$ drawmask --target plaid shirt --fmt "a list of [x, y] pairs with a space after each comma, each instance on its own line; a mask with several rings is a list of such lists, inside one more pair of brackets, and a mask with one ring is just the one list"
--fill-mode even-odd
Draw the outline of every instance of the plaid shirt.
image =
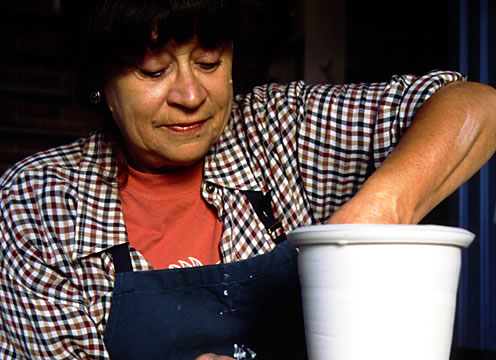
[[[251, 94], [237, 97], [234, 102], [231, 119], [224, 133], [206, 156], [203, 189], [203, 197], [216, 208], [224, 227], [220, 248], [223, 261], [228, 262], [251, 257], [271, 250], [274, 244], [243, 194], [244, 190], [270, 192], [275, 216], [281, 221], [283, 230], [287, 232], [299, 226], [321, 223], [354, 194], [370, 173], [385, 159], [409, 125], [417, 109], [429, 96], [446, 83], [464, 79], [458, 73], [434, 72], [422, 77], [405, 76], [392, 78], [390, 82], [341, 86], [310, 86], [297, 82], [284, 86], [274, 84], [255, 88]], [[89, 137], [27, 158], [5, 173], [0, 184], [0, 359], [107, 359], [103, 335], [112, 295], [114, 270], [109, 248], [128, 241], [119, 199], [115, 165], [110, 148], [99, 132]], [[138, 252], [131, 249], [134, 270], [148, 270], [152, 267]]]

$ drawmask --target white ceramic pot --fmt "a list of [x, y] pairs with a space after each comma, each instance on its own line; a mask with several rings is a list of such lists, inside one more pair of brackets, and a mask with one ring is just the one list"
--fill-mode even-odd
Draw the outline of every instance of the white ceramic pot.
[[309, 360], [449, 360], [456, 304], [456, 297], [461, 261], [461, 250], [472, 242], [474, 234], [462, 229], [442, 226], [424, 225], [323, 225], [300, 228], [288, 234], [289, 241], [299, 249], [298, 263], [301, 283], [306, 337]]

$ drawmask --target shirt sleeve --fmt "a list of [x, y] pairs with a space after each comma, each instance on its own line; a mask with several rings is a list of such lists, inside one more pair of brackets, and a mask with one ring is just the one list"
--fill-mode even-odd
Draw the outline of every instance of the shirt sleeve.
[[298, 163], [307, 198], [312, 209], [314, 218], [319, 222], [324, 222], [345, 202], [353, 196], [366, 179], [385, 159], [389, 155], [409, 126], [417, 111], [428, 98], [443, 86], [453, 81], [464, 80], [463, 76], [455, 72], [435, 71], [422, 76], [393, 76], [389, 82], [381, 83], [334, 86], [321, 85], [299, 88], [295, 87], [295, 108], [299, 118], [297, 135]]
[[[1, 218], [0, 223], [0, 359], [106, 359], [107, 355], [103, 342], [102, 325], [95, 322], [98, 317], [102, 319], [106, 309], [101, 308], [99, 301], [92, 302], [91, 294], [96, 295], [95, 288], [83, 289], [84, 279], [95, 275], [91, 264], [98, 261], [98, 257], [81, 259], [75, 264], [69, 261], [60, 245], [63, 238], [55, 241], [59, 233], [65, 232], [69, 238], [75, 235], [62, 227], [70, 227], [71, 222], [65, 211], [63, 202], [71, 202], [66, 193], [65, 197], [56, 196], [55, 190], [45, 191], [41, 185], [21, 178], [16, 185], [2, 189], [0, 201]], [[44, 193], [46, 196], [43, 201], [33, 199], [33, 193]]]

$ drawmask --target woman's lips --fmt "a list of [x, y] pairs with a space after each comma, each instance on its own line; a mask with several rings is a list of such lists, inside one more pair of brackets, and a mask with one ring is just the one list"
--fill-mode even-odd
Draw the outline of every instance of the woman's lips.
[[197, 132], [201, 129], [206, 122], [207, 120], [197, 122], [188, 124], [183, 124], [165, 125], [164, 127], [171, 131], [175, 133], [182, 134], [189, 134]]

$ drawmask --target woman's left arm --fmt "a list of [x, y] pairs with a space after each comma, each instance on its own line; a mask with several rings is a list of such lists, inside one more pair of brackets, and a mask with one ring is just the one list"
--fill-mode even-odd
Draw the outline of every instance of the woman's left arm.
[[489, 86], [472, 82], [455, 82], [440, 89], [424, 103], [418, 111], [412, 124], [389, 157], [383, 163], [367, 180], [356, 194], [328, 219], [328, 223], [385, 223], [416, 224], [432, 209], [478, 171], [490, 158], [496, 150], [496, 90]]

